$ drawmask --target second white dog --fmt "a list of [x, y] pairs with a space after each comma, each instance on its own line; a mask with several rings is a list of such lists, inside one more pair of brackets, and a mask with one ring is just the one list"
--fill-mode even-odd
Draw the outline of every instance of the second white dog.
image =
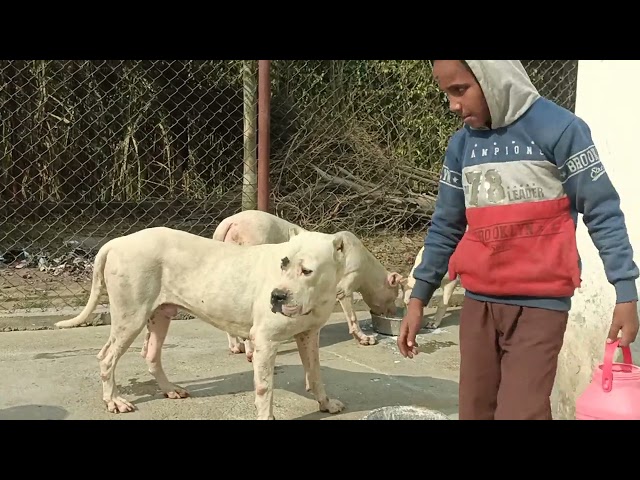
[[[399, 296], [400, 287], [407, 281], [399, 273], [387, 271], [377, 258], [370, 252], [354, 234], [346, 231], [342, 232], [345, 243], [346, 268], [344, 277], [338, 284], [337, 298], [346, 316], [350, 333], [360, 345], [372, 345], [376, 343], [376, 336], [367, 336], [361, 329], [353, 305], [353, 292], [361, 293], [364, 301], [374, 314], [383, 315], [394, 315], [396, 311], [396, 300]], [[246, 210], [223, 219], [214, 231], [213, 239], [245, 246], [285, 242], [294, 236], [307, 231], [301, 227], [269, 213], [257, 210]], [[253, 348], [250, 342], [245, 339], [229, 335], [229, 348], [234, 353], [240, 353], [243, 349], [251, 362]]]

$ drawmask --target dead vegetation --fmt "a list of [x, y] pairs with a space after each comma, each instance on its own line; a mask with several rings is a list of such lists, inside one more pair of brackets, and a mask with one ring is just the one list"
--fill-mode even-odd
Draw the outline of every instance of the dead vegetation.
[[373, 126], [357, 122], [329, 126], [324, 122], [315, 122], [298, 130], [272, 161], [273, 195], [277, 215], [306, 228], [327, 231], [346, 229], [362, 234], [382, 231], [425, 231], [436, 201], [439, 173], [414, 167], [408, 159], [394, 156], [391, 151], [380, 144], [372, 132]]

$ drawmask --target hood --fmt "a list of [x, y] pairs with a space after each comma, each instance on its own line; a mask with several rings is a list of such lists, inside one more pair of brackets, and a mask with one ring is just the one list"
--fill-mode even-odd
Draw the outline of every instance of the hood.
[[510, 125], [523, 115], [541, 95], [532, 83], [522, 64], [519, 60], [465, 60], [477, 79], [486, 99], [492, 120], [491, 128], [495, 129]]

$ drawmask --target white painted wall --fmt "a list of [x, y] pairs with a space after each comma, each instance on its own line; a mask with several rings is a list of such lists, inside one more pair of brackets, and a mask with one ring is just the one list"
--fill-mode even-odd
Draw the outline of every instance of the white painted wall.
[[[632, 93], [625, 95], [621, 89], [626, 85], [633, 85], [640, 77], [640, 61], [588, 60], [579, 62], [576, 107], [575, 113], [588, 123], [603, 163], [613, 183], [620, 194], [636, 262], [640, 261], [640, 160], [638, 120], [640, 113], [640, 97]], [[606, 279], [602, 262], [580, 215], [577, 233], [578, 248], [583, 262], [582, 287], [575, 294], [564, 346], [561, 352], [553, 397], [554, 419], [573, 419], [575, 414], [575, 400], [588, 384], [593, 368], [602, 361], [604, 346], [615, 303], [615, 291]], [[634, 363], [640, 364], [640, 337], [632, 347]]]

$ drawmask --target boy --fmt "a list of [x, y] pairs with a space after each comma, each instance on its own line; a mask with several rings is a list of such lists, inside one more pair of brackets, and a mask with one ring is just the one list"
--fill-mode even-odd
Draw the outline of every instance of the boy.
[[629, 346], [638, 333], [637, 295], [635, 280], [639, 277], [618, 196], [602, 164], [586, 123], [570, 112], [538, 94], [519, 60], [433, 60], [433, 74], [440, 88], [448, 95], [451, 110], [461, 117], [465, 125], [450, 139], [441, 173], [439, 194], [421, 261], [414, 274], [416, 281], [397, 343], [403, 356], [411, 358], [417, 353], [415, 338], [420, 326], [424, 304], [428, 303], [446, 272], [453, 278], [458, 274], [466, 293], [460, 317], [460, 352], [459, 419], [551, 419], [550, 398], [574, 289], [579, 287], [581, 267], [575, 237], [577, 213], [581, 213], [603, 261], [607, 279], [615, 287], [616, 301], [608, 341], [614, 341], [621, 330], [620, 346]]

